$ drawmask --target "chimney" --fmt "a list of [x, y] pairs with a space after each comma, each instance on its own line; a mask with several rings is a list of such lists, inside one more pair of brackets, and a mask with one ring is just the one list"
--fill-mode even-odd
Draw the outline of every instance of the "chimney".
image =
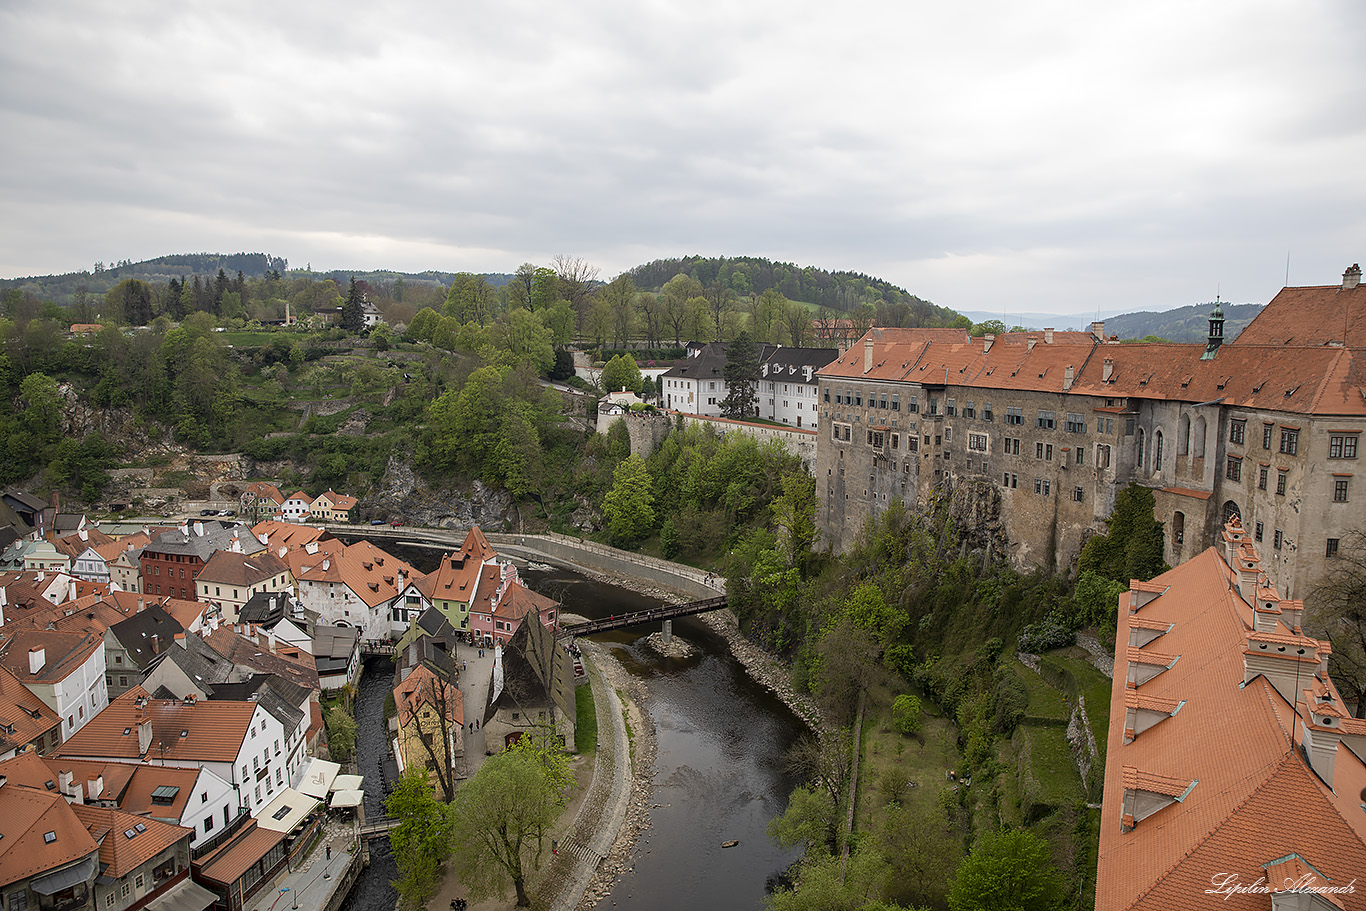
[[328, 571], [330, 568], [330, 560], [326, 558], [323, 562], [322, 567], [324, 571]]
[[985, 334], [983, 338], [983, 353], [987, 353], [990, 351], [996, 337], [994, 334]]
[[82, 529], [77, 532], [79, 539], [83, 542], [88, 542], [89, 538], [88, 532], [84, 529]]
[[304, 546], [305, 552], [309, 555], [316, 555], [319, 549], [316, 541], [310, 541]]
[[58, 783], [59, 791], [64, 795], [71, 798], [76, 802], [81, 802], [80, 798], [81, 794], [79, 785], [74, 784], [74, 776], [72, 772], [68, 770], [63, 770], [58, 772]]
[[193, 531], [196, 536], [202, 537], [204, 534], [204, 527], [202, 522], [196, 521], [193, 525]]
[[184, 632], [174, 634], [174, 644], [179, 646], [182, 648], [187, 648], [186, 636]]
[[1091, 324], [1091, 333], [1096, 340], [1100, 342], [1104, 342], [1104, 329], [1105, 323], [1102, 321], [1093, 321]]
[[92, 802], [101, 798], [104, 788], [104, 784], [102, 775], [88, 779], [87, 784], [87, 789], [88, 799]]
[[1074, 381], [1074, 366], [1069, 364], [1065, 366], [1064, 375], [1063, 390], [1068, 391], [1072, 388]]
[[154, 655], [159, 653], [159, 637], [156, 633], [151, 636], [152, 650]]
[[1113, 372], [1114, 366], [1114, 362], [1112, 358], [1105, 358], [1103, 362], [1102, 377], [1102, 382], [1110, 382]]
[[146, 719], [139, 722], [137, 726], [139, 749], [139, 755], [145, 756], [150, 747], [153, 735], [152, 724], [151, 719]]
[[1027, 351], [1032, 351], [1036, 345], [1038, 341], [1038, 336], [1029, 336], [1027, 340]]
[[257, 538], [262, 545], [269, 545], [269, 536], [264, 532], [262, 532], [257, 535]]
[[45, 666], [45, 647], [35, 647], [29, 649], [29, 660], [30, 674], [35, 675], [39, 673]]
[[136, 612], [141, 613], [144, 609], [145, 605], [144, 600], [141, 596], [137, 600], [137, 608]]
[[1353, 290], [1359, 285], [1362, 273], [1360, 265], [1355, 263], [1343, 272], [1342, 291], [1348, 291]]
[[1045, 344], [1053, 345], [1054, 339], [1054, 328], [1050, 327], [1046, 327], [1044, 330], [1044, 338]]
[[870, 334], [864, 341], [864, 358], [863, 373], [866, 374], [872, 369], [874, 344]]
[[273, 652], [276, 648], [276, 635], [273, 627], [267, 630], [268, 643], [269, 649]]

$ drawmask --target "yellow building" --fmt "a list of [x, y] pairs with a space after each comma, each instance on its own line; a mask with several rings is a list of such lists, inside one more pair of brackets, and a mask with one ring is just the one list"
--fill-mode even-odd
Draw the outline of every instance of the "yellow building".
[[446, 681], [426, 663], [417, 666], [393, 691], [399, 725], [397, 757], [403, 771], [411, 769], [426, 769], [440, 799], [448, 800], [453, 792], [457, 759], [463, 756], [463, 698], [454, 680]]

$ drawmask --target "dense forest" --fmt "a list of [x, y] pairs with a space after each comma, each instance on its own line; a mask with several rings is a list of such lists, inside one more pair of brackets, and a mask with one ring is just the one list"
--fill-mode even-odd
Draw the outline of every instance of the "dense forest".
[[726, 289], [741, 297], [760, 295], [772, 288], [790, 299], [833, 311], [848, 312], [865, 305], [875, 308], [879, 326], [950, 326], [958, 315], [954, 311], [935, 305], [881, 279], [846, 271], [831, 272], [814, 267], [775, 262], [759, 257], [689, 257], [657, 260], [630, 270], [628, 274], [639, 288], [658, 291], [675, 275], [686, 275], [707, 288], [715, 286]]

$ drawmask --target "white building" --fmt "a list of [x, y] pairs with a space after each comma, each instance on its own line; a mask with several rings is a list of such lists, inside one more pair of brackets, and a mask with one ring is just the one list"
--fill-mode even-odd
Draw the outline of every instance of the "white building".
[[0, 645], [0, 663], [61, 718], [63, 741], [80, 730], [109, 704], [105, 675], [106, 661], [104, 640], [101, 635], [49, 630], [21, 629], [9, 634]]

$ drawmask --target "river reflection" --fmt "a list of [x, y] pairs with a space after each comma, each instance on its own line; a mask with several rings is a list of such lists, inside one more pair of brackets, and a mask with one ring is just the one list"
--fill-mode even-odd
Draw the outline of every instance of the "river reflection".
[[[640, 640], [658, 629], [658, 625], [593, 637], [609, 645], [624, 668], [647, 684], [647, 707], [657, 731], [657, 748], [650, 828], [641, 834], [634, 856], [634, 870], [622, 879], [607, 899], [623, 911], [668, 911], [672, 909], [755, 909], [763, 906], [766, 879], [795, 861], [797, 852], [779, 850], [765, 835], [768, 822], [781, 812], [795, 783], [783, 770], [783, 755], [805, 728], [786, 706], [750, 679], [719, 637], [694, 617], [674, 621], [675, 633], [698, 649], [687, 659], [664, 658]], [[564, 610], [591, 618], [644, 609], [660, 603], [654, 599], [558, 570], [522, 573], [532, 587], [563, 602]], [[721, 844], [737, 840], [736, 847], [722, 849]]]

